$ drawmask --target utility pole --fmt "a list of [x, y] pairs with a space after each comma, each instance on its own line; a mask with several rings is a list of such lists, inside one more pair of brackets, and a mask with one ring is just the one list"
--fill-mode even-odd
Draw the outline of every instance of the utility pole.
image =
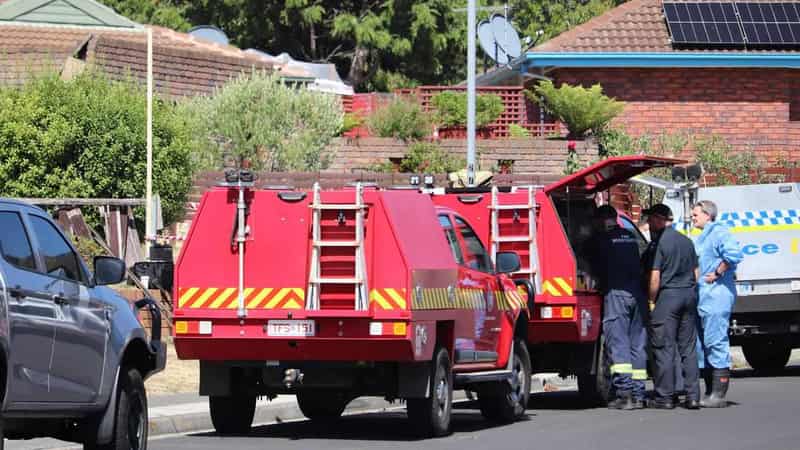
[[147, 65], [146, 110], [146, 205], [145, 232], [145, 245], [146, 259], [150, 259], [150, 249], [156, 233], [155, 226], [155, 221], [153, 216], [152, 191], [153, 141], [152, 131], [153, 121], [152, 107], [153, 87], [153, 72], [152, 68], [153, 64], [153, 43], [152, 28], [148, 26], [146, 30], [147, 32]]
[[476, 78], [475, 74], [476, 66], [476, 35], [477, 31], [476, 22], [476, 0], [468, 0], [467, 13], [468, 17], [467, 24], [468, 41], [467, 50], [467, 186], [472, 188], [475, 184], [475, 134], [476, 120], [475, 116], [476, 94]]

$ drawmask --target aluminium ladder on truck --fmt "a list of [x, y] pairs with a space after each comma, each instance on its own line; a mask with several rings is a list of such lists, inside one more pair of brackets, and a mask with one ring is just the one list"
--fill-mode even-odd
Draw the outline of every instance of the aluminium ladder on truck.
[[[363, 198], [363, 187], [362, 183], [357, 183], [354, 190], [355, 196], [354, 203], [335, 204], [331, 203], [322, 203], [319, 182], [313, 185], [312, 214], [312, 237], [310, 271], [308, 285], [308, 297], [306, 301], [306, 310], [321, 310], [321, 296], [324, 285], [353, 285], [354, 300], [353, 309], [360, 311], [367, 310], [369, 305], [368, 291], [368, 284], [364, 243], [365, 238], [364, 231], [365, 218], [367, 207]], [[323, 277], [322, 262], [322, 249], [331, 247], [348, 248], [353, 248], [354, 272], [352, 277]], [[354, 213], [355, 228], [353, 240], [337, 240], [323, 239], [322, 227], [323, 213], [327, 210], [339, 211], [340, 221], [344, 222], [345, 212], [350, 211]]]
[[[523, 275], [533, 283], [537, 294], [541, 294], [541, 279], [537, 243], [536, 214], [537, 204], [534, 196], [538, 186], [512, 187], [511, 192], [527, 191], [528, 204], [500, 204], [498, 196], [498, 188], [493, 185], [491, 193], [491, 223], [490, 244], [492, 261], [496, 263], [496, 254], [502, 250], [502, 244], [523, 242], [528, 243], [529, 258], [527, 267], [523, 267], [511, 275]], [[521, 235], [501, 235], [500, 214], [502, 210], [513, 210], [515, 220], [519, 219], [521, 213], [528, 215], [528, 233]]]

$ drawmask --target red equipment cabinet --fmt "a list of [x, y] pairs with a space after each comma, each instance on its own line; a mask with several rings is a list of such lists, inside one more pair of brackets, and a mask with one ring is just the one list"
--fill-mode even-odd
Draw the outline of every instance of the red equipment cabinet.
[[[312, 192], [259, 188], [236, 181], [205, 192], [175, 269], [175, 346], [180, 359], [200, 359], [200, 394], [209, 396], [213, 424], [220, 433], [240, 433], [250, 428], [256, 397], [295, 393], [302, 411], [311, 419], [337, 418], [351, 399], [364, 395], [407, 399], [410, 418], [428, 435], [444, 435], [449, 429], [453, 387], [477, 392], [483, 414], [492, 420], [511, 421], [523, 415], [530, 386], [530, 363], [526, 343], [528, 318], [525, 300], [510, 277], [495, 271], [480, 235], [459, 212], [435, 204], [430, 196], [418, 192], [357, 187], [321, 192], [317, 185]], [[499, 254], [500, 271], [510, 272], [520, 268], [516, 253]]]
[[597, 203], [595, 195], [652, 168], [670, 166], [685, 161], [644, 156], [626, 156], [606, 159], [548, 186], [518, 186], [501, 192], [497, 189], [434, 195], [434, 203], [456, 210], [473, 223], [481, 237], [489, 243], [492, 251], [513, 251], [519, 253], [523, 268], [512, 275], [515, 279], [528, 279], [535, 288], [535, 299], [531, 307], [527, 334], [534, 372], [558, 372], [564, 375], [577, 375], [582, 396], [588, 401], [604, 403], [608, 397], [604, 370], [601, 331], [603, 297], [593, 287], [595, 281], [582, 248], [593, 233], [591, 219]]

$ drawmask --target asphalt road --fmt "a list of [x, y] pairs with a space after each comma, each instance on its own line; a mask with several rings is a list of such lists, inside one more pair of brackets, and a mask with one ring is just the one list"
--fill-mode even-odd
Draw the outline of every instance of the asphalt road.
[[800, 407], [800, 367], [796, 366], [785, 371], [782, 376], [763, 378], [754, 377], [749, 371], [737, 371], [729, 398], [734, 404], [726, 409], [691, 411], [679, 409], [671, 411], [643, 410], [630, 412], [582, 408], [574, 391], [564, 391], [533, 394], [527, 419], [505, 426], [491, 426], [484, 421], [473, 403], [459, 404], [454, 414], [452, 435], [441, 439], [419, 440], [409, 427], [404, 410], [348, 416], [331, 426], [319, 425], [307, 421], [267, 425], [255, 428], [249, 436], [221, 438], [211, 433], [204, 433], [152, 440], [149, 448], [157, 450], [188, 449], [262, 449], [278, 450], [323, 448], [327, 450], [343, 449], [453, 449], [464, 450], [545, 449], [656, 450], [660, 449], [793, 450], [800, 448], [800, 429], [796, 414]]

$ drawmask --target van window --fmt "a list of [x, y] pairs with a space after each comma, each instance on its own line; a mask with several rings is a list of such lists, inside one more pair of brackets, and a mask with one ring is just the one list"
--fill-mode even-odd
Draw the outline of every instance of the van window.
[[52, 223], [43, 218], [31, 214], [30, 218], [33, 230], [41, 248], [40, 248], [45, 264], [45, 269], [47, 274], [55, 277], [68, 279], [78, 282], [83, 281], [77, 255], [72, 250], [65, 240]]
[[455, 231], [449, 218], [445, 215], [439, 215], [439, 222], [443, 229], [447, 240], [456, 261], [460, 265], [464, 263], [464, 260], [459, 243], [457, 239]]
[[30, 242], [19, 214], [12, 212], [0, 212], [0, 250], [4, 259], [11, 264], [24, 269], [35, 270], [36, 266]]
[[488, 253], [472, 228], [460, 218], [455, 218], [457, 228], [465, 242], [466, 250], [466, 265], [472, 269], [484, 272], [492, 272], [492, 265]]

